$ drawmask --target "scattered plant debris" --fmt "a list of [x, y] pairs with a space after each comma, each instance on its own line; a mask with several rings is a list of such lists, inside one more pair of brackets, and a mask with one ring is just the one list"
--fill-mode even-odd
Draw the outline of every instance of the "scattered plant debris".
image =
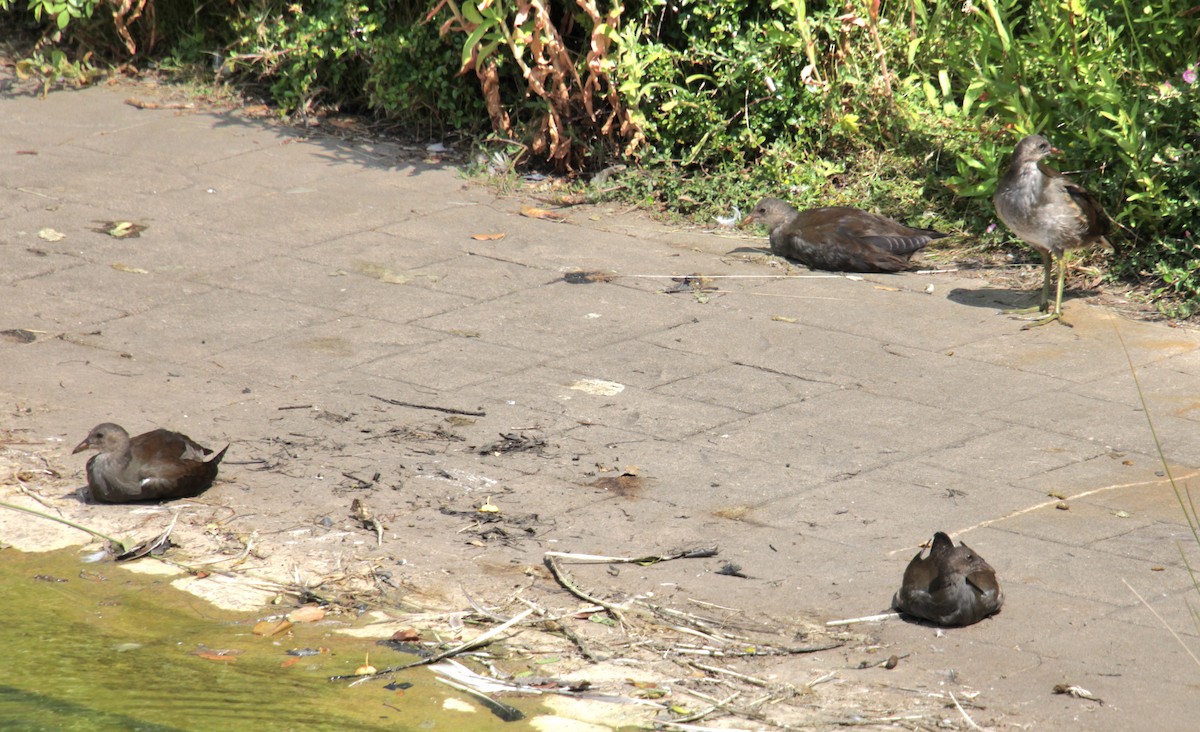
[[636, 497], [646, 486], [650, 479], [644, 478], [636, 473], [627, 471], [617, 476], [606, 476], [596, 479], [587, 485], [626, 498]]
[[1053, 687], [1053, 693], [1067, 695], [1073, 697], [1096, 702], [1101, 705], [1104, 705], [1104, 701], [1093, 695], [1091, 692], [1076, 685], [1066, 684], [1058, 684]]
[[555, 222], [566, 222], [565, 215], [545, 209], [529, 206], [522, 206], [520, 210], [521, 215], [527, 217]]
[[381, 522], [378, 521], [367, 506], [362, 500], [355, 498], [351, 504], [351, 515], [365, 529], [372, 531], [377, 535], [377, 544], [382, 545], [384, 528]]
[[36, 341], [36, 332], [24, 329], [9, 329], [0, 331], [0, 339], [19, 344], [27, 344]]
[[114, 238], [122, 239], [131, 238], [140, 238], [141, 232], [146, 230], [148, 227], [142, 224], [128, 221], [105, 221], [103, 222], [97, 222], [100, 226], [91, 230], [97, 233], [106, 234]]
[[716, 572], [716, 574], [741, 578], [749, 578], [748, 575], [744, 574], [740, 566], [734, 563], [726, 562]]
[[136, 559], [149, 555], [161, 556], [173, 545], [170, 540], [170, 536], [178, 520], [179, 514], [177, 511], [173, 516], [171, 523], [164, 532], [155, 538], [137, 545], [116, 555], [114, 560], [118, 562]]
[[588, 284], [602, 282], [610, 282], [614, 280], [616, 275], [610, 272], [598, 271], [576, 271], [565, 273], [562, 279], [569, 284]]
[[129, 265], [119, 262], [111, 264], [112, 269], [123, 272], [137, 274], [150, 274], [149, 270], [142, 268]]
[[270, 637], [292, 629], [293, 623], [285, 619], [277, 618], [275, 619], [269, 619], [260, 621], [253, 626], [252, 630], [253, 634], [265, 637]]
[[712, 292], [716, 292], [717, 288], [714, 284], [712, 279], [703, 275], [696, 274], [679, 277], [671, 277], [672, 281], [677, 283], [673, 286], [662, 291], [666, 294]]
[[387, 398], [374, 395], [369, 395], [370, 397], [383, 402], [397, 406], [401, 406], [427, 410], [439, 411], [451, 414], [480, 417], [486, 417], [486, 412], [479, 410], [468, 410], [415, 403]]
[[479, 449], [477, 454], [498, 456], [504, 454], [519, 452], [536, 452], [541, 453], [548, 443], [543, 439], [529, 436], [519, 433], [500, 433], [500, 440]]

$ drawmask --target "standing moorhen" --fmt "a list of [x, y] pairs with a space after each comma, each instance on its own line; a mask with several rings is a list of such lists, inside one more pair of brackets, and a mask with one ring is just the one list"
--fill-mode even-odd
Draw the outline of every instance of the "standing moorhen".
[[1062, 318], [1062, 298], [1069, 250], [1098, 242], [1108, 246], [1105, 236], [1110, 232], [1110, 221], [1093, 196], [1065, 176], [1044, 164], [1041, 159], [1058, 151], [1041, 135], [1028, 135], [1017, 144], [1009, 168], [999, 182], [993, 198], [998, 215], [1014, 234], [1041, 251], [1044, 265], [1044, 280], [1039, 310], [1045, 312], [1048, 308], [1052, 259], [1057, 258], [1059, 267], [1057, 293], [1054, 308], [1044, 317], [1025, 326], [1025, 329], [1058, 320], [1068, 325]]

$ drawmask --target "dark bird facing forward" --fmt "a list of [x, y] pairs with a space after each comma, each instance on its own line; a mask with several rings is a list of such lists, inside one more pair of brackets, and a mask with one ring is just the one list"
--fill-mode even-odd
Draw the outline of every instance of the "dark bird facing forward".
[[895, 272], [911, 268], [909, 258], [933, 240], [947, 235], [936, 231], [911, 228], [885, 217], [851, 207], [826, 207], [799, 211], [785, 201], [768, 197], [758, 202], [743, 221], [742, 225], [757, 222], [768, 228], [771, 253], [802, 263], [811, 269], [859, 272]]
[[902, 586], [893, 599], [893, 606], [901, 612], [944, 626], [962, 626], [975, 623], [1000, 610], [1005, 597], [993, 569], [984, 559], [963, 543], [956, 547], [946, 533], [936, 532], [927, 557], [922, 557], [923, 551], [919, 551], [910, 562], [903, 576]]
[[1017, 144], [1009, 167], [998, 183], [993, 199], [998, 215], [1015, 235], [1036, 248], [1042, 253], [1044, 269], [1043, 289], [1038, 309], [1043, 312], [1048, 311], [1052, 260], [1057, 259], [1059, 268], [1056, 300], [1053, 309], [1043, 318], [1025, 327], [1042, 325], [1062, 317], [1062, 298], [1069, 250], [1097, 243], [1109, 246], [1105, 236], [1110, 233], [1111, 223], [1096, 199], [1087, 191], [1041, 161], [1044, 157], [1060, 152], [1041, 135], [1028, 135]]
[[90, 458], [86, 467], [88, 485], [94, 500], [110, 503], [172, 499], [196, 496], [209, 487], [217, 475], [219, 464], [228, 449], [228, 445], [213, 457], [205, 460], [213, 451], [198, 444], [185, 435], [164, 429], [157, 429], [131, 438], [125, 429], [113, 423], [103, 423], [93, 428], [85, 439], [73, 449], [73, 454], [90, 449], [99, 450], [98, 454]]

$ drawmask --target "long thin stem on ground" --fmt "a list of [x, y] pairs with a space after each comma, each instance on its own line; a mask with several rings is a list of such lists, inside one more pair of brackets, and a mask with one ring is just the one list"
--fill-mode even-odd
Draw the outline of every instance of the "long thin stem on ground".
[[[1126, 343], [1114, 317], [1110, 312], [1108, 316], [1126, 357], [1130, 372], [1159, 458], [1166, 476], [1179, 503], [1197, 546], [1200, 546], [1200, 519], [1197, 514], [1196, 507], [1189, 488], [1185, 485], [1181, 489], [1175, 480], [1155, 428], [1152, 416]], [[1199, 666], [1200, 661], [1175, 632], [1141, 596], [1126, 582], [1124, 582], [1176, 639]], [[1186, 557], [1183, 547], [1179, 544], [1180, 555], [1192, 581], [1193, 588], [1200, 594], [1200, 580]], [[1189, 606], [1195, 626], [1200, 630], [1200, 615]]]

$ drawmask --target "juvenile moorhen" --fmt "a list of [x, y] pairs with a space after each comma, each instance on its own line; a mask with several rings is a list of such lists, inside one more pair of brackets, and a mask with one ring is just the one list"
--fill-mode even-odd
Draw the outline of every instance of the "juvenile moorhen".
[[768, 197], [758, 202], [742, 222], [743, 226], [756, 222], [768, 228], [771, 253], [802, 263], [812, 269], [860, 272], [895, 272], [911, 268], [909, 257], [933, 240], [947, 235], [936, 231], [911, 228], [885, 217], [851, 207], [825, 207], [799, 211], [785, 201]]
[[171, 499], [196, 496], [211, 485], [217, 474], [219, 464], [228, 449], [228, 445], [213, 457], [205, 460], [213, 451], [196, 443], [185, 435], [164, 429], [157, 429], [131, 438], [125, 429], [113, 423], [103, 423], [93, 428], [85, 439], [73, 449], [73, 454], [90, 449], [99, 450], [98, 454], [90, 458], [86, 467], [88, 485], [95, 500], [110, 503]]
[[936, 532], [928, 556], [923, 558], [920, 550], [912, 559], [903, 576], [902, 586], [893, 599], [893, 606], [901, 612], [944, 626], [962, 626], [975, 623], [1000, 610], [1004, 596], [993, 569], [984, 559], [964, 544], [955, 547], [946, 533]]
[[1069, 324], [1062, 320], [1062, 297], [1069, 250], [1095, 243], [1109, 245], [1105, 237], [1111, 230], [1111, 222], [1094, 197], [1084, 189], [1041, 161], [1047, 156], [1059, 152], [1041, 135], [1028, 135], [1017, 144], [1009, 168], [998, 183], [993, 199], [998, 215], [1015, 235], [1042, 252], [1044, 267], [1044, 282], [1038, 310], [1048, 311], [1052, 260], [1057, 259], [1059, 268], [1056, 300], [1053, 309], [1043, 318], [1029, 324], [1025, 328], [1043, 325], [1054, 320]]

